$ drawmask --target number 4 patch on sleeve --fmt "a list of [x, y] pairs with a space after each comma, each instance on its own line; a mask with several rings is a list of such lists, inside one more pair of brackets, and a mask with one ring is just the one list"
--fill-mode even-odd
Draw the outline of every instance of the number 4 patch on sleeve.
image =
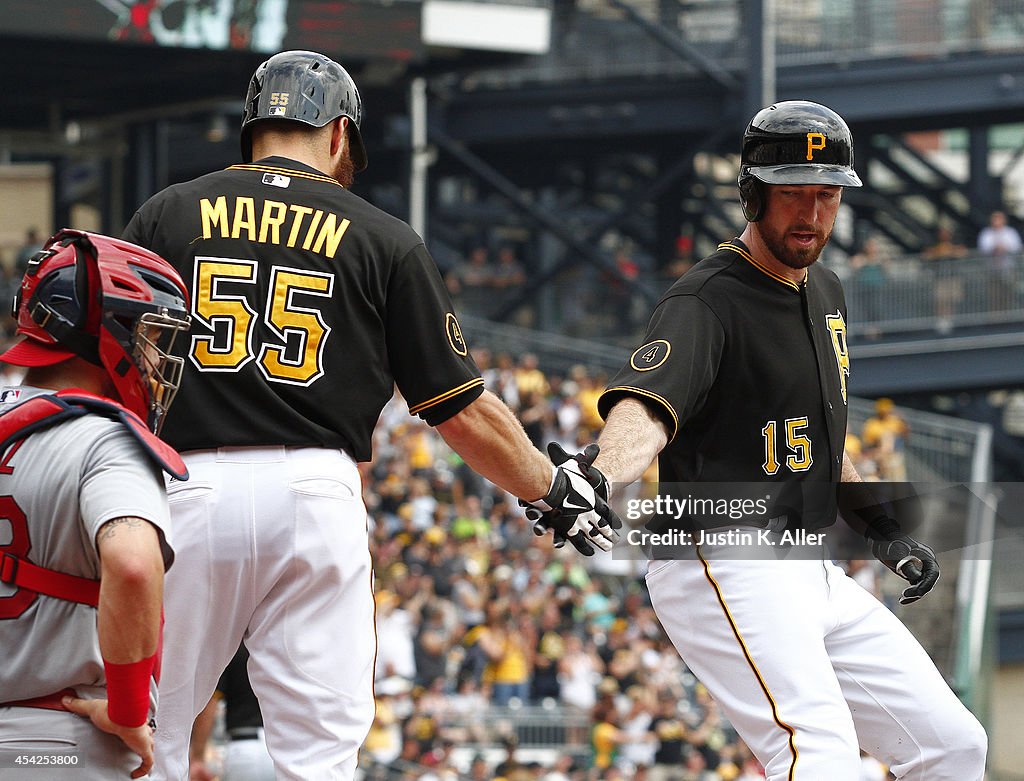
[[630, 364], [636, 371], [648, 371], [657, 368], [663, 364], [671, 352], [671, 345], [667, 340], [659, 339], [648, 343], [638, 348], [631, 356]]
[[462, 333], [461, 327], [456, 317], [452, 312], [446, 313], [445, 327], [449, 343], [454, 352], [461, 356], [466, 356], [468, 352], [468, 348]]

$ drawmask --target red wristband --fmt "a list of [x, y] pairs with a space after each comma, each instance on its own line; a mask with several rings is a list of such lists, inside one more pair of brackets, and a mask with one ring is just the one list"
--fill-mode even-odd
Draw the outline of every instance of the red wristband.
[[107, 683], [108, 705], [108, 716], [114, 723], [124, 727], [133, 728], [145, 724], [148, 717], [150, 701], [150, 683], [157, 657], [156, 652], [152, 656], [133, 663], [117, 664], [104, 660], [104, 665]]

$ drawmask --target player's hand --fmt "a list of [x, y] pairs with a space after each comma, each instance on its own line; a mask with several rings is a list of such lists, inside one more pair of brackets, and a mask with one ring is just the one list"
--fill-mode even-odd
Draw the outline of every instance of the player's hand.
[[191, 760], [189, 766], [189, 781], [214, 781], [217, 777], [210, 769], [206, 762], [202, 760]]
[[131, 778], [136, 779], [148, 774], [154, 762], [154, 741], [152, 728], [147, 724], [132, 728], [124, 727], [111, 721], [108, 714], [108, 701], [104, 699], [85, 699], [66, 697], [61, 702], [67, 710], [90, 719], [98, 729], [118, 737], [127, 747], [141, 758], [141, 765], [131, 773]]
[[905, 605], [915, 602], [929, 592], [938, 580], [940, 573], [939, 565], [932, 549], [907, 535], [901, 535], [889, 541], [873, 541], [872, 546], [873, 554], [891, 570], [911, 584], [903, 593], [900, 599], [900, 604]]
[[556, 443], [550, 443], [548, 447], [549, 456], [556, 467], [555, 479], [548, 495], [537, 502], [520, 502], [526, 509], [526, 517], [534, 523], [534, 531], [539, 537], [552, 529], [555, 547], [562, 547], [567, 540], [583, 555], [593, 555], [595, 545], [603, 550], [611, 550], [618, 537], [622, 522], [608, 504], [609, 488], [606, 477], [592, 465], [600, 451], [596, 444], [588, 445], [582, 453], [572, 456]]

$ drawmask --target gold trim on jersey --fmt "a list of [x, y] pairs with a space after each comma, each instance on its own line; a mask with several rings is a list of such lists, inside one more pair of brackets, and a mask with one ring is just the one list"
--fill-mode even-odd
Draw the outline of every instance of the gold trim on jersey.
[[793, 780], [799, 756], [798, 750], [795, 744], [795, 729], [780, 719], [777, 705], [762, 675], [756, 665], [724, 598], [721, 588], [711, 573], [709, 561], [705, 559], [698, 545], [696, 549], [699, 558], [703, 565], [705, 576], [715, 591], [716, 597], [725, 614], [726, 618], [748, 664], [771, 707], [772, 717], [775, 723], [789, 735], [788, 742], [792, 758], [787, 775], [789, 781]]
[[678, 431], [678, 427], [679, 423], [677, 414], [671, 404], [663, 397], [658, 394], [648, 390], [632, 386], [622, 385], [607, 388], [604, 392], [606, 394], [613, 391], [620, 390], [625, 390], [654, 400], [662, 404], [668, 411], [672, 418], [674, 426], [668, 441], [671, 442], [675, 437]]
[[409, 409], [410, 414], [418, 414], [423, 411], [443, 402], [472, 388], [484, 384], [483, 377], [478, 377], [426, 401], [420, 403], [414, 406]]
[[228, 170], [242, 170], [277, 174], [287, 176], [291, 176], [329, 183], [341, 187], [343, 186], [336, 180], [324, 174], [317, 174], [299, 170], [277, 166], [273, 166], [253, 164], [237, 164], [229, 167]]
[[[369, 517], [367, 514], [366, 519], [367, 547], [369, 555], [370, 565], [369, 570], [369, 583], [372, 607], [372, 624], [370, 628], [374, 635], [375, 639], [373, 662], [370, 670], [376, 670], [376, 664], [380, 646], [376, 625], [377, 613], [377, 600], [375, 590], [375, 584], [373, 560], [373, 549], [370, 543], [371, 537], [369, 526]], [[377, 707], [376, 690], [374, 676], [371, 674], [370, 686], [371, 696], [373, 700], [375, 713]]]
[[[729, 242], [724, 242], [718, 245], [718, 250], [730, 250], [740, 255], [754, 266], [761, 272], [775, 280], [784, 284], [798, 292], [800, 289], [800, 285], [772, 271], [756, 260], [748, 251]], [[804, 281], [806, 282], [807, 274], [805, 269]]]

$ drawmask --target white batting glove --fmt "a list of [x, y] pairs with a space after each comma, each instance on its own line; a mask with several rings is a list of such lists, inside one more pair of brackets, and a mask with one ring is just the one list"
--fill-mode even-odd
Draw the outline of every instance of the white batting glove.
[[611, 550], [618, 538], [622, 522], [607, 503], [608, 483], [602, 474], [592, 465], [600, 450], [596, 444], [590, 445], [581, 453], [571, 457], [558, 443], [549, 443], [548, 452], [555, 468], [551, 489], [543, 499], [535, 502], [520, 502], [526, 509], [527, 518], [534, 522], [534, 531], [540, 537], [549, 529], [553, 530], [554, 546], [561, 547], [567, 539], [582, 555], [593, 556], [595, 546], [603, 550]]

